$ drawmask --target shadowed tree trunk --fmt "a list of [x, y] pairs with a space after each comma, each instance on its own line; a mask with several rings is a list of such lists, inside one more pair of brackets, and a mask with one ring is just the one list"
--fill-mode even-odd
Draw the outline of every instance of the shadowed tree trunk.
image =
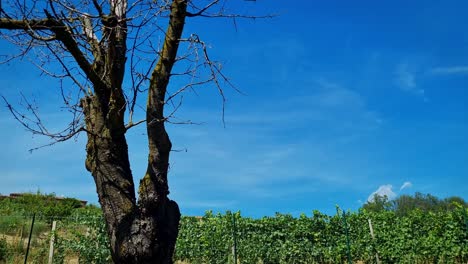
[[138, 192], [139, 196], [138, 203], [135, 199], [133, 178], [130, 168], [127, 144], [125, 136], [126, 129], [124, 124], [125, 100], [121, 88], [125, 59], [125, 24], [115, 27], [114, 47], [109, 50], [109, 54], [103, 66], [110, 74], [104, 88], [94, 89], [103, 92], [87, 96], [81, 101], [84, 112], [88, 137], [86, 167], [92, 174], [95, 180], [100, 203], [108, 226], [113, 258], [116, 263], [171, 263], [178, 231], [180, 213], [177, 203], [168, 199], [169, 190], [167, 178], [169, 163], [169, 156], [172, 145], [165, 128], [164, 110], [166, 91], [171, 71], [174, 64], [185, 21], [186, 11], [186, 1], [174, 0], [171, 7], [169, 24], [159, 59], [151, 75], [147, 103], [146, 116], [149, 150], [147, 171], [140, 183]]

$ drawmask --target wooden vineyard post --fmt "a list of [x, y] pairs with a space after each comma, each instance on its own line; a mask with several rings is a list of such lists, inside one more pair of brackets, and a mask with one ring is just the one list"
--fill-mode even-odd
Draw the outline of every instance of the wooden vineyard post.
[[346, 241], [347, 245], [347, 249], [348, 263], [351, 264], [352, 264], [351, 254], [350, 249], [350, 245], [349, 232], [347, 223], [346, 218], [346, 214], [344, 210], [342, 214], [343, 220], [343, 221], [345, 229]]
[[53, 259], [54, 247], [55, 233], [56, 225], [56, 221], [53, 221], [52, 226], [50, 242], [49, 256], [48, 260], [48, 264], [52, 264]]
[[[371, 221], [371, 219], [368, 219], [368, 220], [370, 231], [371, 236], [374, 243], [375, 243], [375, 238], [373, 228]], [[376, 259], [377, 264], [380, 264], [380, 260], [379, 259], [377, 249], [376, 251], [376, 255], [375, 253]]]
[[464, 221], [465, 219], [466, 231], [468, 235], [468, 217], [466, 211], [467, 213], [467, 208], [463, 207], [463, 211]]
[[28, 263], [27, 262], [27, 260], [29, 252], [32, 236], [34, 224], [35, 222], [35, 215], [36, 215], [34, 212], [32, 219], [32, 220], [29, 236], [26, 252], [24, 262], [24, 264]]
[[237, 264], [237, 232], [236, 221], [236, 217], [235, 212], [233, 215], [232, 213], [232, 218], [233, 228], [232, 233], [233, 231], [233, 243], [234, 241], [233, 248], [233, 254], [234, 264]]

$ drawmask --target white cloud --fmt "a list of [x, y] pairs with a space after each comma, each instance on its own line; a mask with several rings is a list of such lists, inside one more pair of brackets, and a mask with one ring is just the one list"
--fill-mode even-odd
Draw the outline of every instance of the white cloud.
[[374, 201], [374, 199], [375, 195], [382, 196], [386, 196], [391, 200], [395, 198], [396, 198], [397, 194], [392, 190], [393, 186], [389, 184], [385, 185], [382, 185], [368, 197], [367, 201], [370, 202]]
[[453, 74], [468, 74], [468, 66], [454, 66], [452, 67], [439, 67], [433, 68], [430, 72], [434, 74], [446, 75]]
[[342, 86], [336, 83], [332, 82], [322, 79], [317, 81], [319, 92], [312, 97], [307, 99], [313, 99], [313, 101], [321, 107], [325, 109], [365, 109], [365, 103], [364, 99], [360, 94], [355, 91], [348, 88]]
[[400, 87], [402, 89], [408, 91], [410, 91], [416, 88], [416, 80], [415, 76], [409, 69], [408, 65], [406, 64], [400, 64], [397, 66], [396, 73], [396, 82]]
[[409, 68], [408, 64], [402, 63], [398, 65], [397, 64], [396, 73], [395, 82], [399, 88], [403, 91], [419, 96], [420, 96], [425, 100], [423, 101], [427, 101], [427, 99], [425, 95], [425, 90], [418, 87], [416, 80], [416, 76], [414, 72]]
[[400, 191], [406, 188], [410, 188], [412, 187], [412, 183], [408, 181], [407, 181], [405, 182], [404, 182], [400, 188]]
[[[380, 197], [387, 196], [389, 200], [395, 199], [398, 194], [393, 191], [393, 187], [391, 184], [387, 184], [385, 185], [381, 185], [377, 190], [370, 194], [367, 200], [369, 202], [375, 201], [374, 200], [375, 195], [382, 196]], [[407, 188], [411, 188], [413, 185], [411, 182], [407, 181], [405, 181], [401, 186], [399, 190], [400, 191]]]

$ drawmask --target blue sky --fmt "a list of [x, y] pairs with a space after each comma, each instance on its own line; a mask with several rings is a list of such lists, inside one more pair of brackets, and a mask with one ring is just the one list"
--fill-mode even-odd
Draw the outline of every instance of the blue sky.
[[[211, 57], [223, 61], [225, 73], [246, 95], [227, 89], [226, 128], [221, 121], [221, 100], [214, 87], [200, 87], [196, 94], [186, 93], [184, 106], [177, 114], [179, 118], [204, 123], [200, 125], [168, 125], [174, 149], [183, 151], [172, 153], [170, 176], [171, 197], [179, 202], [183, 215], [201, 215], [205, 211], [241, 210], [243, 214], [253, 216], [271, 215], [277, 212], [298, 214], [316, 209], [332, 214], [337, 204], [346, 209], [356, 210], [373, 192], [385, 193], [392, 197], [416, 192], [429, 193], [441, 197], [460, 196], [468, 201], [468, 107], [468, 35], [466, 31], [468, 1], [300, 1], [285, 5], [283, 1], [259, 0], [255, 2], [234, 1], [233, 10], [254, 14], [276, 13], [277, 18], [262, 20], [237, 20], [236, 28], [230, 20], [189, 19], [184, 34], [196, 33], [210, 45]], [[13, 120], [3, 103], [0, 109], [0, 144], [4, 150], [0, 154], [0, 194], [39, 190], [97, 202], [93, 180], [84, 167], [85, 137], [29, 153], [28, 149], [41, 145], [46, 139], [32, 136]], [[35, 95], [44, 120], [56, 129], [65, 124], [68, 117], [59, 107], [57, 83], [41, 76], [24, 60], [0, 66], [0, 93], [14, 102], [19, 102], [19, 92]], [[133, 172], [136, 182], [146, 169], [147, 151], [143, 126], [129, 131], [128, 138]], [[1, 41], [1, 55], [12, 49]]]

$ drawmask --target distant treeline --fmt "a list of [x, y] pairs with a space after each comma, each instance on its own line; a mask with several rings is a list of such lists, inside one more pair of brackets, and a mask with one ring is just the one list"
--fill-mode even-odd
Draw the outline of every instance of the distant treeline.
[[463, 198], [456, 196], [441, 199], [430, 194], [424, 194], [416, 192], [414, 196], [408, 195], [402, 195], [393, 200], [389, 200], [387, 196], [383, 196], [375, 195], [373, 200], [366, 203], [362, 208], [370, 212], [394, 211], [397, 216], [407, 216], [413, 211], [417, 209], [423, 212], [442, 212], [451, 211], [460, 206], [467, 208], [468, 204]]

